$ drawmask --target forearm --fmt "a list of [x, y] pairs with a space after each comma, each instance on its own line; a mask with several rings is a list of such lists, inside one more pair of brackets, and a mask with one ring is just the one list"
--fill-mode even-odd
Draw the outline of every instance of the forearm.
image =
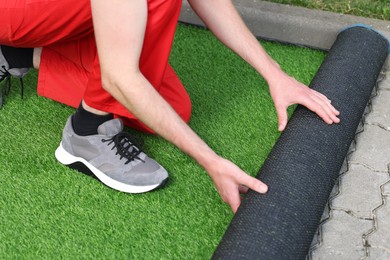
[[207, 145], [178, 115], [166, 101], [162, 98], [148, 81], [140, 72], [136, 74], [124, 74], [131, 76], [118, 79], [107, 81], [104, 84], [111, 95], [136, 116], [140, 120], [158, 134], [175, 145], [193, 158], [203, 167], [207, 170], [213, 163], [217, 156]]
[[205, 0], [189, 0], [190, 5], [216, 37], [229, 48], [231, 49], [247, 62], [254, 68], [268, 81], [274, 78], [276, 74], [281, 72], [279, 66], [266, 52], [245, 24], [234, 6], [230, 0], [215, 0], [211, 1]]

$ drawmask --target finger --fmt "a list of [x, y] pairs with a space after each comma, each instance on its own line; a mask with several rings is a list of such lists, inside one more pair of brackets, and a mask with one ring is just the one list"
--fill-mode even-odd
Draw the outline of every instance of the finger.
[[328, 104], [328, 106], [332, 111], [335, 115], [339, 115], [341, 113], [331, 104], [331, 100], [326, 97], [326, 96], [319, 92], [312, 90], [315, 95], [316, 95], [324, 101], [327, 106]]
[[316, 95], [320, 97], [324, 100], [330, 103], [331, 103], [331, 100], [327, 98], [328, 97], [323, 94], [317, 91], [313, 90], [311, 91], [316, 94]]
[[338, 119], [337, 115], [338, 117], [340, 114], [340, 112], [330, 103], [326, 103], [327, 107], [328, 106], [332, 113], [332, 116]]
[[322, 105], [318, 102], [313, 99], [314, 98], [308, 97], [302, 101], [301, 105], [303, 105], [309, 109], [314, 112], [320, 117], [328, 124], [332, 124], [333, 122], [333, 121], [326, 111], [324, 109]]
[[332, 121], [332, 123], [338, 121], [338, 119], [334, 112], [333, 108], [327, 100], [328, 99], [324, 100], [321, 96], [315, 96], [313, 99], [321, 106], [324, 111]]
[[251, 189], [260, 193], [266, 193], [268, 190], [268, 186], [264, 183], [257, 179], [247, 174], [243, 174], [242, 176], [241, 174], [241, 179], [239, 180], [240, 184], [245, 186]]
[[287, 108], [283, 106], [276, 106], [276, 109], [278, 117], [278, 129], [279, 131], [283, 131], [284, 130], [286, 126], [288, 121]]
[[323, 109], [334, 123], [339, 123], [340, 121], [340, 119], [336, 115], [340, 113], [331, 105], [326, 97], [317, 92], [317, 95], [314, 91], [315, 95], [315, 101], [320, 104]]

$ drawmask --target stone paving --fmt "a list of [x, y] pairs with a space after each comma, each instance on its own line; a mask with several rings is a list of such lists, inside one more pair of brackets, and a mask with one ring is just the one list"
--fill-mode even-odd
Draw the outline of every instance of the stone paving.
[[389, 219], [390, 213], [390, 71], [388, 67], [390, 62], [389, 58], [381, 76], [382, 80], [379, 83], [367, 109], [367, 113], [363, 119], [363, 125], [357, 134], [355, 142], [347, 159], [347, 169], [341, 171], [340, 179], [331, 196], [327, 210], [324, 214], [322, 223], [319, 228], [319, 235], [314, 239], [312, 249], [309, 255], [309, 259], [390, 259], [390, 223]]

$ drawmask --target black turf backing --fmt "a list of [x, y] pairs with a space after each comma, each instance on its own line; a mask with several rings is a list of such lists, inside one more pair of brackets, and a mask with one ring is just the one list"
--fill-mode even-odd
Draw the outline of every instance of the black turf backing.
[[388, 53], [388, 41], [375, 31], [360, 26], [350, 28], [341, 32], [313, 80], [311, 84], [312, 88], [326, 95], [340, 112], [341, 123], [328, 126], [316, 115], [302, 106], [298, 106], [284, 131], [273, 148], [257, 177], [269, 185], [269, 192], [264, 196], [252, 191], [246, 196], [214, 254], [213, 259], [305, 259], [328, 198], [337, 178], [364, 111], [369, 98]]

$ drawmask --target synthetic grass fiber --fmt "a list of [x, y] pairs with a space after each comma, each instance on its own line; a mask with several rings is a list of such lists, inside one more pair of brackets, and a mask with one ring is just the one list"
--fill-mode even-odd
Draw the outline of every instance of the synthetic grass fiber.
[[301, 106], [296, 109], [283, 133], [278, 140], [257, 176], [269, 184], [270, 188], [266, 195], [250, 192], [241, 205], [214, 255], [214, 259], [305, 259], [332, 189], [338, 177], [340, 170], [372, 92], [379, 74], [388, 54], [388, 41], [377, 33], [367, 28], [358, 26], [347, 29], [339, 34], [328, 55], [315, 76], [311, 84], [312, 88], [326, 95], [340, 112], [340, 123], [329, 126], [320, 119], [316, 114]]
[[309, 8], [335, 12], [339, 13], [346, 14], [361, 16], [385, 20], [390, 20], [390, 2], [387, 0], [349, 0], [347, 1], [333, 0], [275, 0], [264, 0], [267, 1], [277, 3], [294, 5]]
[[[82, 258], [137, 259], [209, 259], [233, 216], [229, 206], [222, 202], [209, 177], [193, 160], [161, 138], [129, 130], [145, 142], [144, 147], [147, 153], [163, 165], [171, 175], [167, 186], [154, 192], [135, 195], [121, 193], [106, 187], [94, 179], [59, 164], [54, 157], [54, 152], [60, 141], [63, 127], [68, 116], [73, 113], [74, 109], [36, 95], [36, 72], [32, 71], [25, 80], [26, 89], [24, 99], [20, 99], [20, 87], [15, 80], [9, 96], [5, 97], [4, 106], [0, 111], [0, 174], [0, 258]], [[190, 125], [216, 152], [231, 160], [251, 175], [255, 175], [278, 137], [276, 113], [265, 81], [240, 59], [224, 47], [206, 30], [188, 26], [179, 25], [170, 61], [188, 90], [193, 102], [193, 114]], [[304, 83], [308, 84], [324, 58], [323, 52], [265, 42], [264, 47], [281, 65], [283, 69]]]

